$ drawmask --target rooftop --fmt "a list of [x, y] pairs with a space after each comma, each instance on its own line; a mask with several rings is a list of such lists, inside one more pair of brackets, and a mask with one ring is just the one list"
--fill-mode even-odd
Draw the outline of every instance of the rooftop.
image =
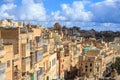
[[86, 55], [89, 56], [98, 56], [100, 52], [100, 50], [89, 50]]
[[84, 47], [83, 51], [83, 55], [86, 55], [89, 50], [92, 50], [92, 46], [88, 46]]

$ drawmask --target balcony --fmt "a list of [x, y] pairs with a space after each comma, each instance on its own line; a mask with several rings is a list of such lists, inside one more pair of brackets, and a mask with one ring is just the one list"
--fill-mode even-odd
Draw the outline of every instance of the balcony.
[[36, 61], [35, 54], [31, 52], [30, 57], [30, 68], [32, 69], [33, 68]]
[[44, 75], [45, 71], [45, 68], [43, 67], [39, 67], [40, 70], [37, 71], [37, 80], [41, 80]]
[[30, 52], [34, 52], [35, 50], [35, 49], [33, 45], [33, 43], [34, 45], [33, 40], [29, 40], [28, 45], [29, 43], [30, 48]]
[[22, 44], [22, 52], [21, 56], [24, 57], [29, 57], [30, 55], [30, 48], [29, 44]]
[[42, 46], [42, 38], [39, 36], [37, 36], [36, 39], [36, 46], [38, 47]]
[[22, 61], [22, 72], [25, 72], [30, 70], [30, 58], [23, 58]]
[[43, 58], [43, 50], [38, 50], [40, 51], [36, 51], [36, 61], [38, 62], [42, 60]]

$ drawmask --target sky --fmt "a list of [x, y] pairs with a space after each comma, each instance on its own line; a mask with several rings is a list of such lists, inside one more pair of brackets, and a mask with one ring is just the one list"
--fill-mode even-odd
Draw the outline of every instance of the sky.
[[98, 31], [109, 30], [116, 31], [120, 31], [120, 0], [0, 0], [0, 19], [12, 19], [18, 21], [22, 21], [29, 22], [32, 24], [37, 24], [42, 25], [46, 27], [51, 27], [53, 26], [55, 22], [58, 22], [62, 25], [60, 26], [65, 26], [70, 27], [77, 26], [83, 29], [89, 30], [90, 29], [94, 29]]

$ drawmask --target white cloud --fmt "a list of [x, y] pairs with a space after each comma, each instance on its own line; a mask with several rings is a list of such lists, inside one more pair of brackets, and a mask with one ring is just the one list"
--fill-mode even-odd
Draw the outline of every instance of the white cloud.
[[[94, 3], [86, 1], [75, 1], [71, 4], [61, 4], [61, 10], [56, 11], [51, 13], [53, 20], [61, 20], [76, 21], [86, 21], [84, 22], [88, 21], [97, 22], [103, 22], [101, 23], [106, 22], [114, 23], [118, 22], [116, 23], [120, 22], [120, 19], [118, 19], [120, 16], [120, 0], [105, 0], [103, 1]], [[91, 8], [87, 10], [87, 7], [89, 7]]]
[[29, 2], [26, 0], [22, 0], [22, 6], [18, 7], [19, 11], [19, 14], [17, 14], [18, 18], [18, 19], [23, 20], [46, 20], [46, 13], [43, 3], [35, 3], [34, 0], [29, 0]]
[[100, 2], [93, 4], [92, 5], [92, 9], [91, 7], [92, 11], [91, 12], [93, 13], [94, 17], [94, 21], [103, 22], [109, 22], [113, 23], [120, 22], [120, 19], [117, 17], [120, 17], [120, 0], [106, 0], [101, 2]]
[[0, 14], [0, 19], [10, 18], [18, 20], [39, 20], [37, 21], [41, 20], [40, 21], [46, 20], [46, 11], [42, 2], [40, 3], [35, 3], [34, 0], [29, 0], [29, 3], [28, 0], [22, 0], [22, 2], [21, 6], [18, 6], [13, 3], [15, 2], [11, 3], [7, 3], [0, 6], [0, 12], [1, 16]]
[[60, 11], [55, 11], [57, 12], [51, 12], [51, 17], [55, 20], [66, 20], [66, 17], [61, 15], [60, 16]]
[[22, 0], [22, 6], [18, 9], [20, 9], [19, 13], [18, 17], [19, 15], [19, 19], [26, 20], [46, 20], [46, 13], [45, 9], [43, 5], [43, 3], [35, 3], [34, 0], [29, 0], [29, 4], [27, 0]]
[[[64, 19], [73, 21], [77, 20], [84, 21], [90, 21], [92, 17], [92, 13], [90, 11], [86, 11], [85, 8], [86, 3], [83, 1], [74, 1], [73, 4], [69, 5], [71, 4], [62, 4], [61, 6], [62, 10], [60, 11], [52, 12], [52, 16], [54, 16], [53, 18], [56, 20], [61, 20], [61, 17], [64, 21]], [[54, 15], [53, 14], [54, 12]]]
[[11, 14], [10, 14], [12, 10], [16, 8], [16, 5], [15, 5], [11, 3], [7, 3], [9, 4], [4, 4], [1, 6], [0, 7], [0, 19], [8, 18], [15, 19], [15, 15]]
[[12, 4], [3, 4], [0, 8], [0, 12], [4, 12], [8, 10], [10, 10], [16, 7], [16, 5]]

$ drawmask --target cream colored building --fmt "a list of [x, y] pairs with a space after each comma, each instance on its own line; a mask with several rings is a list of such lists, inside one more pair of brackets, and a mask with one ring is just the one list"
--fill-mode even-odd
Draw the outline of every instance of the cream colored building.
[[109, 73], [111, 69], [110, 68], [111, 64], [115, 61], [115, 59], [119, 54], [120, 50], [119, 49], [119, 45], [113, 45], [113, 43], [106, 43], [102, 41], [96, 41], [94, 38], [86, 39], [82, 37], [70, 36], [65, 35], [60, 26], [57, 22], [56, 26], [52, 29], [48, 29], [43, 27], [32, 25], [29, 23], [26, 25], [25, 23], [17, 22], [7, 19], [9, 20], [4, 20], [0, 21], [0, 54], [0, 77], [3, 76], [1, 80], [47, 80], [58, 79], [63, 79], [66, 77], [76, 77], [74, 76], [79, 75], [81, 76], [86, 75], [87, 78], [96, 78], [96, 79], [105, 75]]
[[[13, 57], [13, 45], [9, 43], [3, 43], [5, 44], [2, 43], [0, 45], [0, 76], [2, 80], [13, 80], [13, 75], [14, 77], [13, 73], [12, 69], [13, 71], [13, 59], [12, 61]], [[2, 42], [2, 39], [0, 39], [1, 42]]]
[[18, 79], [16, 80], [23, 78], [25, 78], [26, 74], [26, 72], [30, 70], [30, 40], [33, 40], [33, 35], [31, 30], [27, 31], [29, 30], [25, 28], [21, 28], [17, 27], [19, 28], [2, 28], [0, 29], [1, 33], [1, 38], [3, 38], [3, 42], [6, 43], [12, 43], [13, 45], [13, 52], [14, 50], [13, 59], [13, 69], [15, 69], [13, 73], [14, 75], [14, 79], [12, 80], [16, 79], [14, 80]]
[[80, 70], [80, 74], [81, 76], [85, 75], [89, 78], [90, 78], [94, 77], [92, 78], [97, 78], [97, 79], [101, 77], [105, 76], [110, 73], [111, 69], [112, 71], [111, 66], [111, 64], [114, 63], [115, 59], [115, 52], [112, 50], [106, 48], [102, 49], [96, 48], [90, 48], [90, 46], [84, 49], [87, 49], [83, 51], [84, 55], [81, 55], [80, 58], [80, 63], [79, 61], [80, 65], [79, 63]]

